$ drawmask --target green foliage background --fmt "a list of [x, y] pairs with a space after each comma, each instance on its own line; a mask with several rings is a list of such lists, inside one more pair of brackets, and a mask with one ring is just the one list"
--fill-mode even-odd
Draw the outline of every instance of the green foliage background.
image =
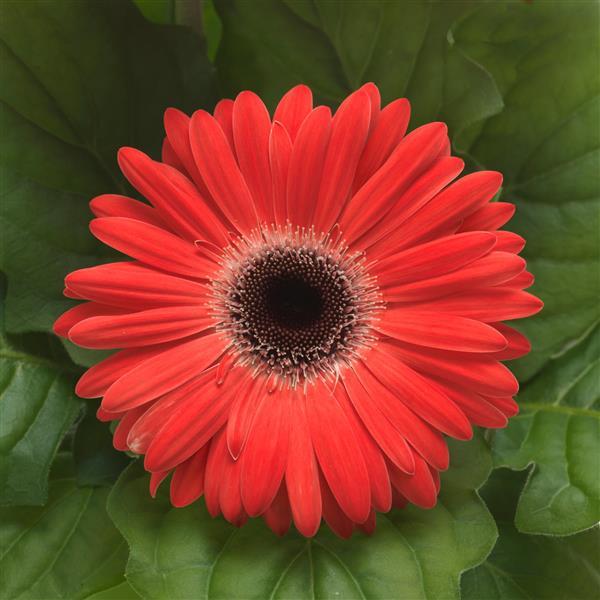
[[[0, 336], [0, 598], [339, 598], [590, 599], [600, 595], [598, 520], [600, 511], [600, 353], [599, 304], [600, 77], [599, 4], [585, 0], [516, 2], [341, 0], [107, 0], [1, 0], [0, 7], [0, 202], [3, 315]], [[78, 375], [100, 355], [63, 344], [50, 334], [52, 321], [72, 303], [62, 296], [62, 279], [68, 271], [114, 258], [88, 234], [88, 199], [106, 191], [133, 193], [117, 170], [117, 147], [130, 144], [158, 157], [164, 108], [172, 105], [189, 112], [248, 88], [260, 93], [271, 109], [286, 89], [302, 81], [312, 87], [319, 101], [334, 106], [349, 92], [370, 79], [379, 85], [384, 102], [406, 95], [413, 103], [413, 126], [439, 118], [449, 124], [455, 152], [466, 158], [470, 169], [493, 168], [505, 173], [503, 197], [519, 206], [510, 227], [529, 240], [524, 253], [537, 279], [533, 291], [545, 301], [546, 310], [521, 326], [534, 343], [531, 355], [512, 366], [521, 378], [520, 413], [504, 431], [479, 433], [471, 443], [451, 443], [452, 465], [444, 476], [439, 505], [429, 512], [413, 508], [379, 517], [377, 533], [342, 542], [324, 530], [310, 542], [293, 533], [279, 540], [258, 521], [239, 530], [208, 517], [201, 502], [185, 509], [172, 509], [163, 490], [155, 501], [148, 497], [147, 478], [138, 463], [112, 450], [109, 427], [94, 420], [95, 403], [78, 401], [71, 390]]]

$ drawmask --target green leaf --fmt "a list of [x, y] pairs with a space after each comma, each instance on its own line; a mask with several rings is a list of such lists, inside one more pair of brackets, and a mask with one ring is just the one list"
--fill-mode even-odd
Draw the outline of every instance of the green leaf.
[[127, 545], [108, 517], [105, 506], [108, 493], [107, 488], [78, 488], [75, 484], [72, 461], [68, 455], [60, 454], [53, 468], [48, 503], [43, 507], [0, 508], [0, 573], [0, 594], [1, 598], [20, 599], [85, 598], [99, 594], [99, 598], [124, 598], [116, 595], [118, 590], [125, 591], [123, 572], [127, 556]]
[[73, 441], [73, 451], [76, 467], [76, 478], [79, 486], [91, 486], [112, 485], [123, 469], [129, 464], [130, 460], [126, 454], [114, 449], [112, 441], [112, 435], [108, 423], [100, 422], [95, 415], [96, 407], [92, 401], [87, 403], [84, 417], [78, 424]]
[[8, 331], [49, 330], [54, 319], [72, 303], [62, 296], [62, 280], [69, 271], [109, 260], [115, 255], [100, 247], [86, 229], [91, 215], [87, 208], [88, 199], [100, 193], [129, 191], [116, 166], [116, 150], [130, 144], [158, 157], [163, 136], [162, 123], [163, 110], [171, 105], [188, 111], [213, 102], [212, 68], [207, 61], [203, 39], [186, 28], [148, 23], [129, 0], [102, 3], [91, 0], [32, 0], [28, 2], [4, 2], [0, 7], [0, 219], [2, 223], [4, 249], [0, 267], [8, 275], [7, 324]]
[[517, 203], [517, 213], [509, 226], [527, 239], [524, 255], [537, 280], [532, 292], [545, 300], [545, 310], [518, 326], [532, 339], [534, 352], [514, 365], [522, 382], [532, 376], [550, 358], [559, 354], [580, 337], [600, 318], [598, 263], [600, 252], [600, 168], [600, 72], [598, 68], [600, 13], [595, 3], [537, 2], [488, 3], [453, 29], [454, 44], [493, 74], [504, 99], [505, 109], [471, 132], [470, 152], [478, 164], [501, 171], [506, 178], [503, 199]]
[[133, 0], [144, 16], [155, 23], [185, 25], [201, 34], [203, 27], [203, 0]]
[[138, 600], [140, 597], [126, 581], [124, 581], [119, 584], [93, 594], [87, 597], [86, 600]]
[[600, 327], [596, 327], [590, 334], [563, 355], [551, 361], [530, 382], [518, 397], [522, 413], [511, 420], [507, 429], [496, 431], [493, 445], [495, 464], [516, 469], [524, 469], [533, 462], [535, 466], [526, 484], [516, 512], [516, 526], [521, 532], [566, 535], [591, 527], [600, 520], [600, 371]]
[[5, 335], [0, 326], [0, 409], [2, 424], [0, 435], [0, 505], [39, 505], [45, 502], [48, 491], [47, 479], [50, 466], [64, 435], [74, 420], [79, 410], [80, 404], [73, 392], [75, 367], [69, 362], [59, 342], [54, 338], [43, 334], [15, 335], [11, 336]]
[[148, 495], [148, 477], [138, 461], [124, 472], [110, 495], [108, 506], [109, 514], [130, 545], [131, 553], [126, 572], [128, 582], [143, 598], [311, 598], [318, 597], [361, 598], [458, 598], [458, 580], [461, 572], [481, 562], [491, 549], [496, 537], [495, 525], [475, 490], [487, 477], [491, 466], [487, 448], [479, 437], [469, 444], [453, 444], [452, 469], [445, 474], [438, 506], [429, 512], [413, 508], [378, 517], [377, 531], [371, 538], [358, 533], [349, 541], [339, 540], [324, 526], [313, 540], [306, 540], [293, 531], [279, 539], [257, 519], [238, 530], [220, 519], [211, 519], [201, 503], [182, 509], [171, 508], [165, 488], [154, 501]]
[[230, 95], [246, 88], [256, 90], [272, 108], [286, 90], [298, 83], [307, 83], [322, 101], [337, 104], [351, 91], [367, 81], [373, 81], [379, 86], [384, 103], [406, 95], [413, 104], [413, 126], [437, 118], [445, 119], [454, 135], [467, 125], [499, 112], [502, 103], [494, 82], [487, 72], [464, 55], [447, 36], [451, 25], [470, 10], [472, 2], [435, 3], [415, 1], [408, 4], [378, 0], [363, 2], [346, 2], [342, 0], [287, 1], [269, 0], [217, 0], [216, 5], [223, 22], [223, 36], [217, 57], [222, 86]]
[[93, 594], [87, 597], [86, 600], [136, 600], [141, 598], [125, 580], [124, 582]]
[[514, 509], [523, 481], [522, 474], [499, 469], [492, 476], [482, 491], [482, 496], [486, 499], [498, 523], [500, 535], [496, 546], [486, 562], [463, 575], [461, 582], [462, 600], [554, 600], [558, 598], [586, 600], [597, 596], [600, 589], [600, 570], [597, 559], [600, 554], [600, 531], [598, 527], [580, 534], [563, 538], [527, 535], [518, 532], [513, 525]]

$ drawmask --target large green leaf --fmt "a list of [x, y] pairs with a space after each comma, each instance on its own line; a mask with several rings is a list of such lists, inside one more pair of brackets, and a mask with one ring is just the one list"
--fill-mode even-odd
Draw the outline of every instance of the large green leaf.
[[87, 598], [119, 598], [134, 597], [124, 582], [123, 572], [127, 558], [127, 545], [106, 514], [107, 488], [78, 488], [75, 483], [72, 462], [68, 455], [60, 454], [53, 468], [48, 503], [43, 507], [28, 508], [24, 507], [0, 509], [0, 573], [0, 598], [20, 599]]
[[74, 420], [80, 405], [73, 392], [75, 371], [57, 340], [43, 334], [16, 335], [6, 336], [0, 326], [0, 412], [2, 425], [0, 429], [0, 505], [38, 505], [45, 502], [48, 491], [47, 478], [51, 463], [65, 433]]
[[109, 485], [115, 482], [121, 472], [128, 464], [130, 460], [126, 453], [115, 450], [112, 441], [112, 436], [109, 424], [98, 420], [96, 416], [97, 404], [90, 401], [86, 405], [84, 417], [80, 421], [74, 434], [72, 447], [76, 468], [76, 479], [79, 486], [92, 486]]
[[590, 334], [563, 355], [551, 361], [530, 382], [519, 396], [522, 414], [512, 419], [507, 429], [496, 432], [493, 448], [496, 465], [524, 470], [531, 462], [535, 464], [519, 502], [516, 514], [516, 526], [522, 532], [567, 535], [595, 525], [600, 518], [600, 327], [596, 327]]
[[509, 226], [528, 240], [524, 254], [537, 281], [532, 291], [544, 300], [545, 308], [539, 315], [523, 323], [522, 328], [531, 338], [534, 350], [529, 357], [519, 361], [517, 368], [522, 381], [534, 374], [549, 358], [560, 353], [583, 335], [600, 316], [598, 264], [600, 253], [600, 70], [598, 66], [600, 55], [600, 12], [595, 2], [537, 2], [528, 3], [489, 3], [454, 28], [453, 35], [456, 45], [491, 72], [504, 98], [505, 110], [471, 133], [470, 153], [480, 165], [502, 171], [505, 176], [504, 199], [517, 203], [517, 214]]
[[589, 531], [565, 538], [527, 535], [518, 532], [513, 525], [515, 505], [523, 482], [521, 474], [499, 469], [492, 476], [482, 491], [482, 495], [490, 507], [499, 527], [500, 535], [496, 546], [486, 562], [463, 575], [461, 586], [462, 600], [556, 600], [560, 598], [567, 600], [586, 600], [597, 597], [600, 592], [600, 565], [597, 560], [600, 555], [600, 531], [597, 527]]
[[406, 95], [413, 104], [413, 125], [437, 118], [447, 121], [454, 135], [466, 125], [498, 112], [502, 104], [493, 80], [481, 67], [464, 56], [447, 37], [450, 26], [470, 9], [472, 2], [431, 3], [424, 1], [406, 3], [375, 0], [367, 2], [347, 2], [343, 0], [256, 0], [252, 2], [241, 0], [217, 0], [216, 4], [223, 21], [223, 39], [216, 59], [225, 93], [234, 94], [245, 88], [256, 90], [271, 107], [290, 86], [306, 82], [324, 102], [336, 104], [350, 91], [371, 80], [380, 87], [384, 103]]
[[0, 216], [3, 232], [3, 249], [0, 266], [8, 275], [7, 324], [9, 331], [48, 330], [58, 314], [70, 305], [61, 295], [61, 281], [68, 271], [100, 262], [110, 256], [89, 236], [87, 200], [98, 193], [127, 191], [116, 165], [116, 150], [123, 145], [133, 145], [158, 157], [162, 135], [162, 113], [169, 105], [188, 110], [213, 102], [212, 68], [207, 61], [203, 39], [186, 28], [151, 24], [143, 18], [129, 0], [98, 2], [91, 0], [33, 0], [26, 2], [5, 2], [0, 5], [0, 176]]
[[471, 444], [453, 444], [452, 469], [445, 475], [438, 507], [429, 511], [412, 508], [378, 517], [377, 532], [371, 537], [356, 534], [350, 541], [341, 541], [324, 527], [313, 540], [307, 540], [293, 532], [279, 539], [257, 519], [238, 530], [220, 519], [211, 519], [200, 502], [182, 510], [171, 507], [165, 490], [153, 501], [148, 494], [148, 477], [137, 462], [126, 470], [111, 493], [108, 506], [110, 515], [129, 543], [131, 551], [126, 573], [128, 582], [144, 598], [312, 598], [316, 597], [361, 598], [458, 598], [458, 580], [461, 572], [481, 562], [493, 546], [496, 535], [495, 524], [475, 491], [488, 476], [490, 468], [489, 453], [481, 439], [477, 438]]

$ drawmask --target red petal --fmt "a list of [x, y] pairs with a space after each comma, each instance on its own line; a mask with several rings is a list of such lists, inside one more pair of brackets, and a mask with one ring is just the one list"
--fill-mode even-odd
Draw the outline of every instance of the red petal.
[[394, 101], [386, 106], [379, 114], [374, 128], [370, 131], [369, 138], [361, 156], [356, 172], [353, 186], [353, 190], [358, 190], [377, 170], [387, 159], [405, 135], [410, 117], [410, 104], [407, 99], [402, 98]]
[[184, 507], [194, 502], [202, 495], [204, 488], [204, 478], [209, 445], [207, 444], [175, 469], [171, 482], [170, 489], [170, 496], [171, 504], [175, 507]]
[[494, 234], [485, 232], [470, 232], [438, 239], [431, 242], [414, 247], [386, 258], [375, 264], [373, 272], [377, 274], [379, 285], [383, 287], [400, 285], [439, 276], [450, 272], [454, 272], [490, 252], [495, 243]]
[[424, 310], [454, 314], [485, 322], [493, 322], [523, 318], [539, 312], [543, 307], [543, 302], [538, 298], [526, 292], [496, 287], [476, 289], [444, 298], [435, 299], [423, 304], [420, 309]]
[[331, 113], [329, 107], [321, 106], [312, 111], [303, 122], [293, 146], [289, 166], [287, 188], [287, 213], [291, 224], [299, 226], [309, 226], [319, 195], [324, 162], [330, 135], [331, 125]]
[[310, 435], [307, 418], [304, 398], [297, 392], [290, 405], [290, 442], [288, 452], [288, 459], [285, 476], [294, 522], [299, 532], [306, 537], [312, 537], [318, 530], [321, 519], [321, 497], [318, 470]]
[[208, 113], [202, 110], [197, 110], [192, 116], [190, 128], [190, 137], [192, 152], [197, 165], [203, 179], [212, 196], [231, 223], [237, 227], [240, 232], [246, 233], [257, 225], [257, 217], [252, 196], [241, 173], [225, 135], [217, 121]]
[[279, 536], [283, 536], [288, 531], [291, 524], [291, 517], [290, 506], [285, 484], [283, 481], [272, 504], [264, 513], [264, 519], [269, 528]]
[[159, 227], [166, 228], [164, 221], [162, 220], [155, 209], [148, 205], [136, 200], [124, 196], [113, 194], [105, 194], [96, 197], [90, 201], [90, 208], [93, 214], [97, 217], [124, 217], [143, 221]]
[[103, 303], [135, 310], [165, 306], [202, 305], [206, 300], [207, 288], [197, 283], [178, 277], [172, 276], [134, 262], [118, 262], [74, 271], [65, 278], [66, 285], [82, 297]]
[[285, 225], [287, 218], [287, 185], [289, 166], [292, 150], [292, 142], [284, 126], [280, 123], [275, 121], [272, 126], [269, 142], [269, 153], [271, 173], [272, 178], [273, 210], [275, 222], [281, 225]]
[[221, 386], [217, 386], [213, 378], [209, 376], [205, 380], [204, 384], [177, 404], [177, 410], [168, 420], [153, 439], [146, 452], [144, 464], [145, 468], [150, 471], [160, 471], [170, 469], [182, 462], [207, 443], [221, 428], [226, 421], [231, 402], [238, 390], [237, 385], [232, 384], [225, 389]]
[[258, 216], [261, 221], [269, 223], [273, 221], [272, 207], [272, 189], [269, 159], [269, 139], [271, 124], [269, 113], [261, 99], [251, 91], [243, 91], [236, 98], [233, 110], [233, 132], [236, 152], [239, 166], [242, 174], [253, 197]]
[[463, 218], [491, 200], [500, 188], [502, 181], [502, 174], [491, 171], [481, 171], [464, 176], [442, 191], [433, 199], [400, 226], [394, 233], [393, 242], [398, 244], [398, 248], [405, 248], [434, 239], [457, 229], [460, 225]]
[[223, 516], [234, 525], [239, 526], [247, 520], [248, 516], [244, 509], [241, 494], [241, 480], [242, 466], [241, 461], [234, 461], [224, 448], [219, 445], [219, 451], [224, 452], [226, 456], [223, 457], [223, 461], [221, 469], [221, 475], [219, 495], [219, 500]]
[[199, 333], [214, 326], [214, 319], [197, 306], [180, 306], [151, 309], [129, 314], [92, 317], [79, 322], [69, 331], [69, 339], [76, 344], [85, 348], [100, 349], [136, 347], [157, 344], [187, 337], [194, 334]]
[[491, 323], [491, 325], [501, 333], [508, 342], [508, 346], [503, 350], [492, 355], [496, 360], [510, 360], [519, 358], [529, 353], [531, 349], [531, 345], [529, 341], [524, 335], [513, 328], [501, 323]]
[[337, 502], [348, 518], [356, 522], [363, 522], [368, 518], [370, 510], [370, 484], [368, 474], [360, 446], [352, 429], [338, 401], [324, 385], [316, 383], [308, 388], [306, 399], [307, 414], [314, 447], [319, 464]]
[[448, 385], [440, 385], [441, 389], [459, 406], [473, 424], [479, 426], [489, 428], [501, 428], [507, 426], [508, 420], [502, 412], [484, 399], [481, 395], [462, 390], [458, 390]]
[[[343, 539], [347, 539], [351, 537], [354, 528], [354, 524], [341, 508], [333, 494], [324, 476], [320, 472], [320, 478], [322, 502], [323, 517], [327, 524], [334, 533]], [[360, 522], [365, 522], [366, 520]]]
[[[233, 461], [227, 451], [226, 444], [225, 431], [224, 428], [215, 435], [210, 442], [205, 470], [204, 491], [204, 497], [207, 509], [209, 513], [213, 518], [221, 514], [220, 497], [222, 486], [224, 473], [228, 468], [228, 463]], [[240, 501], [240, 511], [243, 510]]]
[[106, 411], [100, 406], [96, 412], [96, 416], [99, 421], [104, 422], [108, 422], [121, 419], [126, 413], [120, 412], [122, 413], [113, 413]]
[[497, 243], [496, 241], [495, 251], [500, 251], [518, 254], [524, 247], [526, 242], [521, 236], [509, 231], [499, 231], [495, 232]]
[[492, 231], [497, 230], [509, 221], [514, 214], [516, 208], [514, 204], [503, 202], [493, 202], [480, 208], [464, 219], [459, 231], [466, 231], [483, 230]]
[[120, 148], [118, 158], [121, 169], [131, 184], [155, 206], [161, 217], [176, 233], [189, 240], [206, 239], [220, 246], [225, 245], [228, 239], [226, 229], [216, 216], [200, 194], [196, 186], [177, 170], [167, 165], [156, 162], [143, 153], [132, 148]]
[[[363, 363], [357, 363], [355, 370], [360, 382], [364, 388], [368, 400], [381, 411], [381, 418], [389, 420], [397, 432], [406, 439], [409, 443], [428, 463], [441, 470], [445, 470], [448, 466], [449, 460], [448, 448], [444, 439], [437, 430], [420, 418], [404, 404], [400, 398], [392, 391], [387, 388], [367, 369]], [[414, 460], [412, 460], [412, 468], [408, 470], [404, 469], [389, 455], [388, 456], [398, 467], [407, 472], [414, 472]]]
[[93, 302], [85, 302], [74, 307], [68, 310], [59, 317], [55, 322], [53, 326], [53, 332], [57, 335], [68, 339], [69, 332], [75, 325], [82, 321], [91, 317], [110, 315], [121, 315], [127, 311], [121, 308], [106, 305]]
[[312, 91], [305, 85], [298, 85], [291, 89], [283, 96], [276, 109], [274, 115], [273, 120], [282, 123], [287, 131], [292, 141], [294, 141], [302, 123], [312, 109]]
[[156, 268], [182, 275], [198, 278], [205, 277], [216, 269], [216, 263], [200, 255], [195, 246], [155, 226], [127, 218], [113, 217], [96, 219], [90, 223], [90, 229], [94, 236], [106, 244], [128, 255]]
[[417, 506], [425, 509], [429, 509], [434, 507], [437, 501], [437, 494], [436, 485], [430, 470], [424, 460], [418, 456], [415, 456], [416, 468], [414, 475], [409, 475], [403, 472], [391, 463], [388, 463], [390, 478], [393, 486], [409, 501]]
[[378, 87], [373, 82], [369, 82], [362, 85], [357, 91], [366, 93], [370, 102], [370, 131], [372, 131], [377, 123], [381, 110], [381, 99]]
[[483, 396], [484, 399], [490, 404], [494, 406], [504, 414], [508, 417], [516, 416], [519, 412], [519, 407], [512, 397], [493, 397]]
[[148, 409], [148, 404], [143, 406], [137, 407], [127, 412], [119, 422], [113, 434], [113, 444], [114, 448], [120, 451], [128, 451], [127, 438], [131, 429], [135, 424]]
[[337, 398], [340, 399], [347, 393], [350, 399], [366, 428], [373, 437], [381, 449], [399, 468], [408, 472], [414, 472], [414, 462], [413, 453], [405, 439], [383, 414], [379, 406], [371, 401], [368, 394], [358, 379], [350, 372], [346, 372], [343, 382], [345, 390], [338, 386], [335, 391]]
[[[408, 407], [422, 418], [444, 433], [459, 439], [470, 439], [473, 434], [468, 420], [458, 407], [439, 391], [432, 386], [425, 377], [420, 375], [404, 363], [404, 353], [399, 352], [399, 347], [388, 342], [380, 342], [376, 347], [372, 349], [368, 357], [368, 367], [378, 380], [383, 384]], [[428, 350], [421, 353], [425, 356], [434, 350]]]
[[378, 445], [366, 428], [348, 397], [346, 393], [342, 392], [339, 385], [340, 390], [336, 390], [336, 397], [344, 410], [360, 445], [369, 475], [371, 490], [371, 503], [376, 510], [386, 512], [390, 510], [392, 498], [389, 477], [384, 457]]
[[366, 232], [357, 242], [358, 248], [366, 248], [371, 247], [369, 252], [371, 256], [384, 257], [397, 251], [397, 241], [392, 233], [408, 218], [434, 197], [442, 189], [460, 174], [464, 167], [464, 163], [461, 159], [454, 157], [442, 157], [437, 160], [419, 177], [412, 183], [406, 192], [402, 194], [386, 217]]
[[132, 451], [138, 454], [144, 454], [154, 438], [176, 412], [179, 404], [183, 402], [187, 397], [195, 394], [206, 385], [207, 379], [211, 378], [212, 373], [207, 373], [202, 376], [197, 377], [183, 385], [159, 398], [152, 405], [134, 425], [128, 435], [127, 444]]
[[168, 142], [186, 171], [202, 192], [206, 191], [192, 156], [189, 138], [189, 133], [190, 117], [178, 109], [172, 108], [166, 108], [164, 115], [164, 126]]
[[166, 472], [161, 472], [151, 473], [150, 478], [149, 490], [152, 498], [155, 498], [159, 487], [163, 480], [169, 475], [169, 471], [164, 471]]
[[357, 164], [364, 147], [368, 135], [371, 110], [371, 102], [366, 92], [360, 90], [347, 97], [337, 110], [333, 119], [330, 139], [323, 167], [323, 175], [317, 202], [314, 213], [313, 224], [317, 232], [328, 232], [339, 215], [349, 195]]
[[162, 162], [178, 170], [185, 175], [189, 177], [189, 175], [183, 163], [173, 148], [167, 137], [166, 136], [163, 140], [161, 151], [161, 162]]
[[346, 240], [350, 243], [357, 239], [386, 215], [399, 197], [418, 176], [438, 158], [446, 138], [447, 128], [443, 123], [432, 123], [417, 129], [403, 139], [385, 163], [363, 186], [348, 203], [340, 220], [340, 225]]
[[127, 373], [114, 383], [107, 391], [103, 400], [103, 407], [110, 412], [126, 410], [145, 403], [174, 389], [200, 374], [212, 363], [216, 361], [224, 350], [226, 345], [219, 335], [211, 334], [178, 344], [174, 347], [146, 360]]
[[384, 290], [385, 299], [390, 302], [417, 302], [451, 295], [469, 288], [493, 286], [509, 281], [525, 268], [525, 261], [520, 257], [514, 254], [492, 251], [491, 253], [477, 260], [462, 268], [447, 274], [407, 284], [396, 286], [392, 284]]
[[103, 396], [109, 387], [118, 379], [146, 359], [161, 353], [170, 348], [175, 344], [169, 343], [147, 348], [124, 350], [116, 353], [93, 366], [84, 373], [77, 383], [75, 390], [78, 396], [85, 398], [94, 398]]
[[495, 396], [512, 396], [518, 392], [518, 382], [512, 373], [501, 363], [485, 355], [453, 352], [431, 349], [426, 349], [399, 342], [392, 344], [383, 341], [380, 346], [384, 348], [418, 370], [457, 384], [481, 394]]
[[494, 328], [478, 321], [450, 314], [426, 312], [404, 308], [387, 309], [383, 314], [382, 318], [376, 325], [376, 329], [385, 334], [403, 341], [422, 346], [467, 352], [497, 352], [507, 348], [507, 340]]
[[256, 516], [262, 514], [272, 502], [281, 482], [286, 467], [289, 441], [290, 411], [290, 395], [287, 390], [274, 392], [265, 396], [257, 409], [242, 456], [241, 491], [243, 504], [249, 516]]
[[361, 530], [368, 535], [372, 535], [376, 528], [376, 514], [374, 510], [372, 510], [367, 521], [361, 524], [357, 524], [357, 528]]
[[535, 279], [532, 273], [525, 271], [511, 279], [503, 283], [503, 287], [505, 287], [520, 290], [526, 289], [532, 286], [535, 281]]
[[241, 390], [233, 404], [228, 418], [227, 429], [227, 443], [228, 449], [233, 459], [237, 459], [240, 455], [246, 442], [250, 430], [254, 421], [255, 415], [264, 397], [267, 393], [265, 389], [265, 383], [263, 378], [256, 378], [250, 383], [246, 389]]
[[230, 99], [221, 99], [216, 105], [213, 112], [214, 117], [221, 127], [233, 151], [235, 148], [233, 126], [233, 119], [234, 101]]
[[72, 290], [69, 289], [65, 287], [63, 290], [63, 295], [68, 298], [77, 300], [81, 300], [85, 299]]

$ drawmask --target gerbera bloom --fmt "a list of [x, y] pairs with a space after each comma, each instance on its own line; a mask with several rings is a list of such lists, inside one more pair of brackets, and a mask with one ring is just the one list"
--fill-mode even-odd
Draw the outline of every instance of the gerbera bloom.
[[426, 509], [436, 505], [440, 472], [449, 466], [445, 435], [465, 440], [472, 436], [472, 425], [501, 428], [518, 409], [513, 399], [519, 384], [502, 362], [528, 353], [528, 340], [501, 321], [529, 316], [541, 309], [541, 301], [524, 291], [534, 281], [519, 253], [525, 241], [514, 233], [497, 230], [513, 216], [514, 205], [492, 201], [503, 180], [498, 172], [477, 172], [458, 179], [464, 161], [452, 156], [444, 123], [425, 124], [406, 135], [410, 108], [405, 98], [381, 108], [377, 86], [368, 84], [349, 96], [333, 115], [325, 105], [314, 108], [309, 88], [297, 86], [284, 95], [272, 118], [259, 97], [248, 91], [217, 104], [213, 115], [200, 109], [189, 117], [174, 109], [167, 110], [161, 163], [132, 148], [121, 148], [117, 159], [126, 178], [150, 204], [115, 194], [93, 198], [91, 231], [99, 240], [134, 259], [71, 272], [66, 278], [66, 296], [87, 301], [64, 313], [55, 324], [55, 331], [82, 347], [121, 349], [84, 373], [75, 390], [84, 398], [102, 397], [99, 419], [119, 421], [114, 434], [114, 447], [143, 455], [152, 494], [169, 474], [172, 505], [184, 506], [204, 495], [208, 511], [238, 525], [260, 514], [275, 532], [283, 534], [292, 522], [304, 536], [313, 536], [323, 519], [339, 536], [350, 536], [355, 526], [371, 532], [376, 514], [410, 502]]

